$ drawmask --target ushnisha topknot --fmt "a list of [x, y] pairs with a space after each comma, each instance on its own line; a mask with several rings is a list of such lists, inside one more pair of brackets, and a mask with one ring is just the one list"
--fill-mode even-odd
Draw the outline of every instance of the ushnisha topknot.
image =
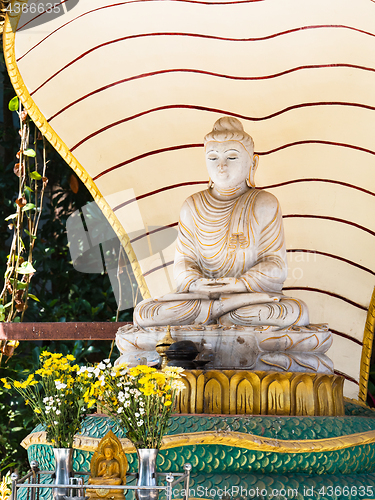
[[228, 141], [232, 140], [241, 142], [241, 143], [249, 153], [250, 157], [252, 157], [254, 153], [254, 142], [251, 136], [245, 132], [243, 127], [241, 123], [237, 118], [225, 116], [218, 119], [215, 123], [211, 132], [205, 136], [204, 141], [204, 146], [210, 141], [220, 141], [218, 142]]

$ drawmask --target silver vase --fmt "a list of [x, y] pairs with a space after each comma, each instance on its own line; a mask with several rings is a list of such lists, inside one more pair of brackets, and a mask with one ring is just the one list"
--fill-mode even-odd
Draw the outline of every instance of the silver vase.
[[[156, 461], [159, 449], [137, 449], [138, 461], [138, 477], [137, 486], [157, 486], [156, 469]], [[136, 496], [137, 500], [158, 500], [159, 490], [155, 489], [155, 490], [148, 489], [146, 490], [136, 490]]]
[[[53, 448], [55, 459], [55, 475], [54, 484], [60, 485], [61, 484], [69, 485], [70, 478], [73, 470], [72, 466], [73, 448]], [[65, 488], [53, 488], [52, 492], [54, 500], [63, 500], [63, 497], [69, 495], [69, 487]]]

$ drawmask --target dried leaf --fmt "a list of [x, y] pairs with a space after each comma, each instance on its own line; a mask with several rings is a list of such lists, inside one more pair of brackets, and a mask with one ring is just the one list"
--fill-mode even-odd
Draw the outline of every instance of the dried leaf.
[[24, 310], [25, 304], [23, 301], [19, 300], [15, 300], [15, 308], [18, 312], [22, 312]]
[[25, 197], [21, 197], [16, 200], [16, 204], [20, 207], [24, 207], [27, 203], [27, 199]]
[[12, 345], [8, 345], [10, 344], [8, 342], [3, 348], [2, 350], [3, 354], [9, 358], [13, 356], [15, 349], [16, 348]]
[[73, 174], [71, 174], [69, 182], [71, 190], [72, 190], [74, 194], [77, 194], [79, 190], [79, 183], [77, 177]]
[[23, 122], [26, 121], [26, 120], [28, 116], [28, 114], [26, 110], [24, 110], [20, 113], [20, 117]]
[[24, 164], [22, 164], [22, 168], [20, 163], [16, 163], [13, 170], [14, 170], [15, 175], [18, 177], [20, 177], [20, 175], [24, 175], [25, 171], [25, 168]]
[[9, 280], [7, 280], [6, 287], [7, 291], [11, 294], [13, 293], [13, 289]]
[[48, 183], [48, 178], [46, 177], [42, 177], [43, 185], [44, 189], [47, 185]]

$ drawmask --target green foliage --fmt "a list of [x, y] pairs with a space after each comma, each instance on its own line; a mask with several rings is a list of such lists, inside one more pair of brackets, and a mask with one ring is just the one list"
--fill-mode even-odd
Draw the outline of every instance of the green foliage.
[[[66, 232], [66, 220], [73, 212], [93, 200], [83, 184], [78, 181], [79, 189], [75, 194], [70, 187], [72, 173], [70, 169], [51, 147], [47, 145], [49, 162], [48, 171], [49, 182], [46, 191], [46, 200], [43, 207], [40, 226], [36, 237], [25, 232], [29, 238], [35, 238], [33, 254], [33, 264], [24, 261], [17, 270], [20, 275], [35, 273], [31, 282], [29, 295], [36, 303], [29, 303], [24, 317], [24, 321], [115, 321], [117, 306], [110, 282], [106, 273], [90, 274], [81, 273], [75, 270], [71, 262]], [[9, 166], [3, 169], [4, 176], [0, 176], [0, 188], [4, 188], [3, 192], [14, 192], [13, 200], [16, 196], [17, 178]], [[0, 199], [0, 219], [11, 221], [13, 214], [8, 215], [11, 204], [5, 200], [3, 205]], [[120, 321], [132, 321], [132, 309], [120, 314]], [[2, 241], [9, 240], [10, 234], [3, 225], [0, 229], [0, 235], [4, 234]], [[0, 261], [5, 262], [8, 248], [0, 248]], [[27, 203], [22, 210], [32, 210], [36, 207], [31, 203]], [[16, 288], [21, 290], [23, 285], [20, 280]]]
[[8, 105], [10, 111], [14, 112], [18, 111], [19, 107], [19, 100], [17, 96], [14, 96], [10, 101]]
[[18, 392], [22, 396], [26, 404], [32, 408], [39, 422], [46, 430], [47, 441], [55, 447], [62, 448], [69, 448], [73, 446], [74, 437], [80, 430], [82, 422], [88, 413], [90, 408], [96, 404], [97, 388], [101, 381], [94, 383], [92, 371], [94, 367], [85, 367], [81, 370], [75, 362], [74, 356], [70, 355], [65, 357], [60, 353], [53, 353], [44, 350], [40, 356], [40, 367], [22, 380], [17, 380], [10, 378], [3, 378], [4, 388]]
[[[24, 150], [23, 153], [25, 156], [32, 157], [36, 157], [36, 153], [34, 149], [29, 148], [29, 149]], [[38, 172], [32, 172], [33, 175], [34, 173], [34, 177], [31, 177], [36, 180], [37, 180], [42, 178]], [[37, 174], [37, 177], [35, 177], [35, 174]]]
[[[34, 425], [33, 420], [34, 416], [30, 408], [24, 405], [22, 397], [18, 394], [11, 394], [0, 385], [0, 471], [17, 468], [23, 471], [27, 470], [27, 459], [25, 450], [19, 445], [23, 438], [27, 436]], [[21, 371], [30, 372], [38, 366], [38, 359], [39, 347], [24, 342], [19, 348], [17, 355], [12, 358], [7, 363], [0, 365], [0, 378], [7, 377], [16, 378]]]
[[[33, 300], [29, 301], [25, 314], [24, 321], [46, 322], [53, 321], [114, 321], [116, 317], [117, 304], [106, 272], [95, 274], [83, 274], [74, 269], [71, 261], [66, 232], [66, 219], [76, 210], [92, 201], [92, 197], [82, 183], [78, 181], [79, 189], [76, 193], [70, 188], [72, 171], [51, 146], [47, 145], [47, 156], [49, 160], [47, 174], [49, 179], [39, 229], [36, 236], [33, 254], [33, 265], [36, 271], [31, 281], [30, 289]], [[32, 430], [36, 424], [33, 413], [23, 402], [21, 396], [14, 394], [10, 395], [0, 387], [0, 471], [19, 469], [22, 473], [28, 469], [26, 452], [19, 444]], [[37, 368], [40, 350], [47, 348], [52, 352], [61, 352], [65, 355], [72, 353], [80, 364], [98, 361], [108, 357], [111, 346], [111, 341], [103, 342], [85, 341], [73, 342], [55, 341], [53, 342], [21, 342], [14, 356], [0, 366], [0, 378], [7, 377], [18, 378], [17, 374], [24, 370], [26, 374]], [[18, 179], [13, 170], [19, 141], [18, 131], [8, 130], [7, 134], [0, 135], [0, 145], [7, 149], [11, 160], [8, 164], [0, 163], [0, 261], [4, 272], [9, 250], [11, 230], [7, 227], [13, 221], [6, 218], [15, 212], [14, 201], [17, 197]], [[119, 321], [132, 321], [132, 309], [120, 314]], [[21, 290], [25, 283], [15, 279], [11, 284]], [[116, 347], [112, 359], [118, 356]], [[0, 314], [5, 316], [3, 308]], [[28, 188], [26, 194], [33, 190]]]
[[[48, 177], [41, 219], [37, 234], [33, 235], [26, 229], [24, 239], [26, 246], [32, 238], [34, 245], [32, 265], [36, 271], [31, 281], [29, 297], [35, 300], [29, 301], [23, 321], [47, 322], [54, 321], [116, 321], [117, 306], [107, 273], [84, 274], [75, 270], [71, 262], [66, 232], [66, 219], [76, 210], [93, 200], [85, 186], [76, 178], [69, 167], [49, 144], [47, 143]], [[20, 100], [16, 97], [3, 67], [4, 102], [9, 102], [9, 111], [5, 106], [3, 121], [0, 125], [0, 143], [2, 154], [0, 161], [0, 270], [0, 288], [11, 243], [11, 233], [17, 207], [14, 201], [18, 198], [19, 180], [16, 174], [17, 155], [20, 139], [18, 129], [13, 126], [12, 112], [18, 112]], [[21, 396], [0, 389], [0, 473], [18, 468], [22, 472], [27, 469], [26, 451], [18, 444], [35, 427], [33, 412], [23, 402]], [[81, 341], [77, 342], [56, 341], [52, 342], [21, 342], [14, 356], [0, 366], [0, 378], [7, 377], [16, 378], [22, 370], [26, 375], [37, 368], [40, 350], [48, 348], [52, 352], [74, 355], [80, 364], [98, 361], [108, 357], [112, 342]], [[35, 191], [33, 183], [24, 186], [26, 204], [22, 207], [27, 214], [34, 214], [35, 210], [31, 203], [31, 194]], [[25, 290], [25, 284], [21, 274], [10, 282], [17, 290]], [[41, 158], [40, 150], [28, 148], [25, 155], [28, 159]], [[131, 308], [120, 314], [119, 321], [132, 321], [132, 312]], [[29, 176], [34, 182], [44, 179], [37, 171], [31, 171]], [[4, 305], [0, 305], [0, 321], [5, 320], [6, 312]], [[118, 356], [116, 348], [112, 360]]]
[[[0, 383], [0, 473], [4, 474], [8, 470], [18, 469], [21, 473], [28, 471], [28, 463], [26, 451], [20, 446], [20, 442], [29, 434], [38, 422], [30, 406], [25, 406], [22, 396], [15, 392], [4, 389]], [[40, 352], [45, 349], [47, 344], [49, 352], [60, 352], [64, 355], [73, 354], [78, 364], [82, 365], [108, 357], [110, 342], [76, 341], [55, 341], [46, 343], [38, 342], [21, 342], [14, 356], [0, 366], [0, 378], [10, 378], [19, 379], [21, 372], [25, 378], [39, 367]], [[113, 361], [119, 354], [115, 353], [112, 358]]]

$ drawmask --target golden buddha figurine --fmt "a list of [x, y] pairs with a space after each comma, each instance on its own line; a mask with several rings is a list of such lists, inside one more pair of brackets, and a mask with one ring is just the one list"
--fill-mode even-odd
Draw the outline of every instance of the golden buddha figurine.
[[[126, 457], [122, 449], [121, 444], [117, 437], [110, 430], [105, 437], [99, 443], [97, 451], [95, 452], [91, 461], [91, 474], [88, 483], [96, 485], [121, 485], [126, 484], [126, 473], [128, 465]], [[117, 490], [111, 489], [99, 488], [97, 489], [87, 489], [87, 495], [92, 499], [102, 498], [124, 500], [124, 490]]]

